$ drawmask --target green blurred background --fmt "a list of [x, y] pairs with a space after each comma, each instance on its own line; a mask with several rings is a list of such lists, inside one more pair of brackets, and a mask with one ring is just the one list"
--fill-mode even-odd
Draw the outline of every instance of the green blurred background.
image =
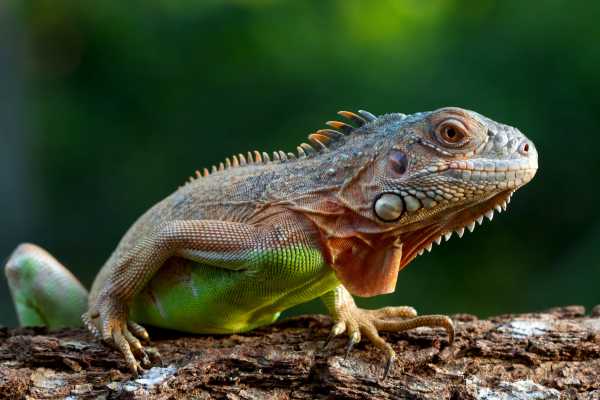
[[[522, 1], [378, 0], [218, 1], [160, 0], [83, 2], [79, 0], [0, 2], [0, 256], [3, 262], [21, 241], [33, 242], [48, 250], [88, 286], [123, 234], [139, 215], [182, 185], [195, 170], [218, 163], [227, 156], [250, 150], [291, 150], [343, 110], [365, 109], [377, 115], [393, 112], [413, 113], [448, 106], [464, 107], [518, 128], [534, 141], [540, 155], [540, 169], [534, 180], [516, 193], [508, 210], [459, 240], [456, 236], [400, 271], [396, 293], [358, 301], [361, 306], [412, 305], [421, 313], [471, 313], [483, 317], [503, 313], [529, 312], [556, 306], [583, 304], [589, 309], [600, 302], [600, 218], [598, 214], [598, 118], [600, 103], [600, 2]], [[0, 324], [14, 326], [17, 322], [3, 274], [0, 283]], [[326, 312], [319, 299], [286, 311], [285, 315]]]

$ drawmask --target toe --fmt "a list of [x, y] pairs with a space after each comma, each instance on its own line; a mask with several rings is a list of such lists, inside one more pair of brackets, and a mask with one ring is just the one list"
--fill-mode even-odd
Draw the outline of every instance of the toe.
[[449, 344], [452, 344], [454, 340], [454, 326], [452, 321], [449, 317], [441, 315], [430, 315], [426, 316], [423, 316], [400, 322], [394, 321], [375, 320], [374, 323], [377, 329], [387, 331], [393, 331], [398, 332], [410, 330], [420, 327], [441, 327], [447, 330], [449, 337]]
[[115, 326], [112, 332], [112, 338], [115, 344], [118, 349], [123, 355], [129, 368], [133, 373], [137, 373], [141, 368], [137, 363], [133, 354], [129, 343], [121, 332], [119, 326]]
[[361, 326], [361, 329], [366, 337], [380, 350], [385, 354], [386, 358], [386, 365], [384, 370], [383, 381], [388, 375], [395, 357], [395, 353], [391, 346], [387, 343], [380, 337], [376, 328], [372, 325]]
[[140, 338], [145, 341], [145, 342], [150, 343], [149, 335], [148, 334], [145, 328], [131, 320], [132, 319], [127, 319], [127, 327], [136, 337]]
[[329, 344], [334, 337], [342, 333], [346, 330], [346, 324], [343, 322], [336, 322], [333, 327], [324, 344], [323, 349]]
[[102, 341], [102, 336], [99, 331], [94, 324], [92, 320], [92, 319], [98, 317], [93, 317], [94, 313], [90, 313], [90, 310], [82, 315], [82, 320], [85, 326], [93, 335], [98, 341]]
[[121, 331], [125, 339], [129, 344], [138, 357], [142, 359], [145, 364], [149, 364], [150, 360], [147, 354], [144, 350], [142, 345], [139, 340], [135, 337], [126, 329], [122, 326]]
[[114, 328], [118, 328], [119, 325], [106, 320], [102, 322], [102, 328], [101, 326], [102, 331], [101, 333], [102, 337], [102, 341], [108, 346], [115, 350], [120, 351], [119, 347], [117, 345], [113, 336], [113, 332]]
[[413, 307], [403, 306], [401, 307], [385, 307], [377, 310], [373, 310], [371, 313], [373, 317], [378, 319], [394, 317], [409, 318], [411, 319], [417, 316], [416, 310]]

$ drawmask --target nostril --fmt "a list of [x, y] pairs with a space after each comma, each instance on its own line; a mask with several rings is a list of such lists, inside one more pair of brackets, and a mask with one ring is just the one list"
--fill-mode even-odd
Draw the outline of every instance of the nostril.
[[526, 143], [523, 149], [524, 152], [527, 153], [529, 152], [529, 145], [527, 144]]
[[530, 151], [530, 146], [529, 144], [525, 142], [526, 143], [521, 143], [521, 144], [518, 151], [523, 155], [527, 155]]

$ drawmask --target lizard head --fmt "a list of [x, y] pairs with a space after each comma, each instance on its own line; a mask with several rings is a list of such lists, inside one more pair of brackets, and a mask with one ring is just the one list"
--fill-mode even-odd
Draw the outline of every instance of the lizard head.
[[[346, 226], [353, 236], [343, 238], [348, 243], [359, 238], [364, 245], [352, 244], [352, 251], [339, 251], [337, 255], [342, 262], [332, 264], [338, 278], [351, 293], [362, 296], [393, 292], [395, 287], [397, 272], [425, 249], [430, 250], [434, 242], [439, 244], [442, 238], [449, 239], [454, 231], [461, 237], [466, 226], [470, 231], [486, 217], [491, 220], [494, 212], [504, 210], [514, 191], [532, 179], [538, 168], [537, 152], [532, 142], [517, 129], [493, 121], [474, 112], [456, 108], [444, 108], [432, 112], [410, 115], [390, 114], [374, 119], [352, 133], [352, 146], [361, 150], [364, 160], [357, 164], [336, 197], [344, 209], [351, 210], [334, 231], [341, 232], [340, 226]], [[343, 248], [342, 242], [331, 243], [336, 246]]]

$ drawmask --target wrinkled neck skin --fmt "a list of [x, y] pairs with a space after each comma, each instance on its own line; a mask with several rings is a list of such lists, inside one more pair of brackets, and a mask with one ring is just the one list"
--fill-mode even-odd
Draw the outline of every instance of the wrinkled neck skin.
[[[322, 200], [319, 208], [303, 214], [316, 225], [321, 235], [321, 241], [326, 262], [333, 268], [337, 277], [350, 292], [361, 297], [368, 297], [380, 294], [394, 292], [398, 273], [402, 261], [403, 247], [400, 235], [393, 231], [383, 232], [378, 232], [376, 223], [364, 217], [347, 207], [334, 197]], [[374, 285], [364, 283], [366, 282], [378, 282]]]
[[501, 206], [514, 190], [510, 189], [481, 198], [463, 202], [446, 205], [443, 212], [414, 221], [408, 221], [403, 225], [389, 226], [363, 216], [345, 205], [335, 197], [330, 197], [323, 200], [309, 212], [305, 209], [301, 210], [304, 215], [313, 222], [320, 232], [325, 259], [334, 270], [337, 277], [351, 293], [361, 297], [367, 297], [394, 292], [399, 270], [416, 257], [419, 251], [445, 233], [454, 231], [467, 225], [496, 206]]

